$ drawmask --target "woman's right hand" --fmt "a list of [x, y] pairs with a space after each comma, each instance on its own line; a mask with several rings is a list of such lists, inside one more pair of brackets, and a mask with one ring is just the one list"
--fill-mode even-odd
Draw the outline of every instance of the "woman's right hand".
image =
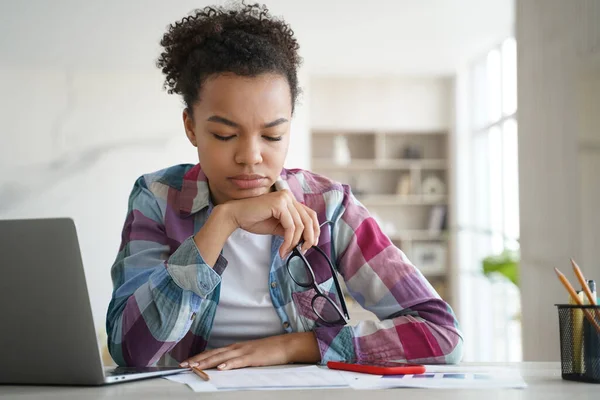
[[235, 226], [256, 234], [264, 234], [279, 235], [284, 237], [284, 241], [279, 250], [280, 256], [283, 258], [292, 251], [295, 246], [303, 239], [302, 251], [305, 251], [318, 243], [320, 232], [319, 222], [315, 211], [297, 201], [289, 190], [281, 190], [246, 199], [228, 201], [222, 205], [226, 214], [231, 220]]

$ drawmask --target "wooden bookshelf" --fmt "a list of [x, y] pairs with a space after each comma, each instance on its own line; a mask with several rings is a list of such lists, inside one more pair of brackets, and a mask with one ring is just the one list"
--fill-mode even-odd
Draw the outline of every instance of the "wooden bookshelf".
[[[448, 236], [444, 231], [441, 222], [430, 227], [433, 210], [445, 210], [445, 220], [448, 220], [448, 132], [351, 131], [347, 130], [315, 130], [311, 134], [311, 170], [350, 185], [356, 197], [372, 214], [393, 243], [400, 248], [423, 273], [445, 300], [451, 302], [449, 282], [450, 276]], [[350, 160], [336, 160], [335, 146], [341, 135], [350, 154]], [[424, 182], [432, 180], [427, 177], [442, 183], [443, 190], [434, 193], [424, 191], [432, 185], [423, 186]], [[439, 262], [428, 263], [419, 260], [435, 260]], [[400, 184], [401, 179], [410, 183]]]

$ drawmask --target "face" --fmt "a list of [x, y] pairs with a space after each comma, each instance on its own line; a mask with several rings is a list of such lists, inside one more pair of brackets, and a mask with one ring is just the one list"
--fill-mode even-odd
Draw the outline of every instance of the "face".
[[197, 149], [200, 162], [208, 180], [213, 202], [218, 205], [229, 200], [259, 196], [268, 192], [280, 174], [288, 150], [292, 108], [289, 84], [283, 76], [276, 74], [263, 74], [256, 77], [244, 77], [232, 74], [222, 74], [209, 79], [205, 82], [191, 115], [187, 109], [183, 115], [186, 133], [190, 141]]

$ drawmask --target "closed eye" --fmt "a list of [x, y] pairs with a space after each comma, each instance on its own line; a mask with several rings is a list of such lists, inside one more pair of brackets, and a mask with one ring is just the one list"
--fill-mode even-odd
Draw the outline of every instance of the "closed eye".
[[269, 136], [264, 136], [262, 137], [268, 141], [276, 142], [282, 140], [282, 136], [277, 137]]
[[217, 139], [221, 141], [227, 141], [235, 137], [237, 135], [224, 136], [218, 135], [213, 133], [213, 136]]

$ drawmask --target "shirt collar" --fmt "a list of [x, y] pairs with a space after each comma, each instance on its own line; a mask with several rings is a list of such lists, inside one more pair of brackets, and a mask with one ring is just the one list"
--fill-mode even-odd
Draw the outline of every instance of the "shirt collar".
[[[214, 207], [210, 198], [210, 191], [208, 185], [208, 180], [201, 168], [201, 164], [196, 164], [183, 176], [183, 180], [179, 197], [179, 209], [181, 217], [186, 217], [196, 213], [209, 206], [209, 210]], [[289, 179], [294, 177], [293, 171], [283, 168], [280, 174], [281, 178], [287, 181], [291, 191], [294, 195], [297, 201], [304, 203], [304, 191], [300, 182], [296, 179]]]
[[193, 167], [183, 176], [183, 180], [179, 198], [179, 206], [180, 216], [185, 217], [191, 215], [201, 210], [210, 205], [210, 198], [207, 178], [201, 168], [200, 164], [198, 164]]

